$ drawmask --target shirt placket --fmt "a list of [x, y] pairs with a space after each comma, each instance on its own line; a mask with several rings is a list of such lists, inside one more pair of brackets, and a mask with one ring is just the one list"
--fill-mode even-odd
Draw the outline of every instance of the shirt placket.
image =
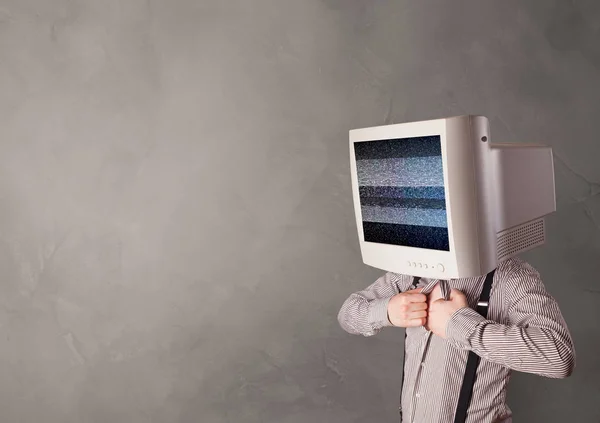
[[[411, 415], [410, 422], [415, 423], [415, 418], [416, 410], [422, 395], [420, 391], [421, 377], [428, 352], [431, 339], [432, 333], [428, 332], [425, 339], [420, 359], [419, 366], [413, 387], [413, 406], [411, 410]], [[427, 289], [427, 293], [431, 292], [439, 282], [443, 297], [447, 300], [449, 297], [450, 287], [447, 281], [443, 280], [441, 281], [436, 281], [433, 283], [424, 284], [426, 285], [422, 287]]]
[[433, 333], [429, 332], [425, 340], [420, 359], [419, 366], [416, 376], [412, 392], [413, 392], [413, 406], [411, 411], [411, 415], [410, 422], [414, 423], [415, 415], [417, 407], [422, 396], [420, 389], [421, 376], [427, 355], [432, 334]]

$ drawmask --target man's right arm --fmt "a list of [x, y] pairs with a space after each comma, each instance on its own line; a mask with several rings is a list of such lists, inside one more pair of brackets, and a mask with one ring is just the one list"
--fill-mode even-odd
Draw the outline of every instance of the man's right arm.
[[[344, 302], [338, 314], [338, 321], [341, 327], [347, 332], [355, 335], [372, 336], [380, 332], [382, 328], [390, 326], [416, 326], [422, 324], [421, 317], [427, 314], [423, 311], [426, 307], [425, 295], [406, 291], [410, 285], [412, 278], [388, 272], [364, 290], [353, 293]], [[393, 312], [391, 316], [388, 315], [388, 306]]]

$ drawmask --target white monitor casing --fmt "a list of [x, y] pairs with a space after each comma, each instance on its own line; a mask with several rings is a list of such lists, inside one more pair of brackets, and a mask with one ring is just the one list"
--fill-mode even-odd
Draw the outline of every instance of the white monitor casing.
[[[511, 144], [492, 143], [488, 118], [481, 116], [460, 116], [449, 118], [350, 130], [350, 155], [352, 190], [361, 253], [365, 264], [382, 270], [434, 279], [445, 279], [481, 276], [496, 268], [501, 261], [545, 243], [544, 216], [556, 210], [553, 158], [551, 148], [543, 145], [515, 143]], [[446, 210], [448, 221], [449, 251], [443, 251], [368, 242], [364, 240], [356, 161], [353, 147], [355, 142], [434, 136], [440, 136], [445, 186]]]

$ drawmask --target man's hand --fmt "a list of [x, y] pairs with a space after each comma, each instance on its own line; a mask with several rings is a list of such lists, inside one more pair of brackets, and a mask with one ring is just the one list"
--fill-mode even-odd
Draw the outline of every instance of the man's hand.
[[391, 298], [388, 304], [388, 318], [393, 325], [399, 327], [414, 327], [423, 326], [427, 320], [427, 295], [420, 293], [420, 289], [416, 289], [398, 294]]
[[464, 294], [458, 290], [452, 289], [451, 291], [449, 300], [430, 298], [429, 308], [426, 326], [427, 329], [436, 335], [446, 339], [446, 327], [451, 316], [457, 311], [468, 306], [467, 300]]

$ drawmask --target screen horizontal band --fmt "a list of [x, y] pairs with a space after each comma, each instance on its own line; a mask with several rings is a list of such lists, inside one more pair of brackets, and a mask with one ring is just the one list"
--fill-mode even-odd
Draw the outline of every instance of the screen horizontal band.
[[440, 209], [399, 208], [395, 207], [361, 206], [362, 218], [364, 222], [399, 224], [419, 226], [447, 227], [447, 215], [446, 210]]
[[431, 157], [391, 158], [386, 159], [366, 160], [361, 160], [356, 162], [358, 186], [376, 186], [416, 187], [437, 186], [444, 186], [444, 181], [442, 161], [440, 156], [433, 156]]
[[371, 159], [378, 159], [408, 157], [441, 156], [441, 140], [439, 135], [431, 136], [390, 139], [383, 140], [355, 142], [354, 145], [355, 156], [356, 160]]
[[359, 186], [359, 195], [361, 198], [376, 197], [382, 197], [402, 199], [409, 199], [413, 198], [418, 199], [428, 199], [445, 200], [445, 188], [442, 186], [427, 186], [413, 187], [391, 186]]
[[363, 228], [364, 238], [366, 242], [371, 242], [411, 247], [445, 251], [449, 251], [449, 242], [448, 229], [439, 227], [403, 225], [371, 222], [363, 222]]

